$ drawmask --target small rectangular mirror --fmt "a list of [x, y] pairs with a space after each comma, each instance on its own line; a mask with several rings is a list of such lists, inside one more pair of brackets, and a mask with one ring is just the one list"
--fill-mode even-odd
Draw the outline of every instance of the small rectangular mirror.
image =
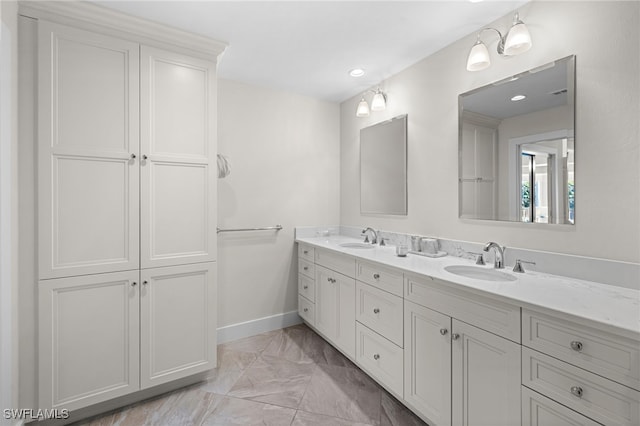
[[361, 129], [360, 134], [360, 177], [361, 213], [370, 214], [407, 215], [407, 115], [402, 115], [386, 121]]
[[575, 118], [575, 56], [570, 56], [463, 94], [459, 96], [459, 218], [558, 224], [575, 224], [575, 143], [574, 138]]

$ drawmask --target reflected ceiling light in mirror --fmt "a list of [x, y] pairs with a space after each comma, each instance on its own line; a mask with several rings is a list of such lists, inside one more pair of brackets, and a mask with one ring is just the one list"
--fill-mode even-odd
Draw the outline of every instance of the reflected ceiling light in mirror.
[[[357, 107], [356, 114], [357, 117], [366, 117], [370, 115], [370, 111], [382, 111], [386, 109], [386, 95], [379, 87], [375, 90], [369, 90], [364, 93]], [[371, 101], [371, 106], [370, 108], [364, 96], [369, 93], [374, 93], [373, 97]]]
[[469, 52], [467, 63], [467, 71], [479, 71], [487, 68], [490, 64], [490, 56], [487, 48], [480, 38], [481, 34], [486, 31], [494, 31], [498, 34], [499, 38], [497, 49], [498, 54], [502, 56], [511, 56], [518, 55], [527, 51], [531, 48], [532, 44], [531, 37], [525, 24], [521, 21], [517, 12], [514, 15], [513, 22], [511, 27], [504, 36], [499, 30], [489, 27], [481, 29], [477, 34], [477, 38], [476, 42]]

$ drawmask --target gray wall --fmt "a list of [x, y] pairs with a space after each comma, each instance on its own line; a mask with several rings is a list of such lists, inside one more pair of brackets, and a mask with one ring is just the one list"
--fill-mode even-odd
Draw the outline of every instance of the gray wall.
[[[495, 51], [496, 36], [486, 33], [492, 61], [490, 69], [473, 73], [466, 71], [466, 57], [475, 40], [475, 34], [471, 34], [383, 82], [381, 86], [388, 94], [388, 110], [363, 119], [355, 117], [358, 95], [341, 104], [341, 225], [373, 226], [380, 229], [480, 242], [494, 240], [508, 246], [635, 262], [640, 262], [639, 122], [640, 110], [639, 94], [640, 2], [556, 2], [534, 1], [521, 8], [519, 13], [532, 34], [533, 46], [529, 52], [509, 59], [499, 58]], [[576, 226], [546, 226], [527, 224], [458, 220], [458, 94], [572, 54], [576, 54]], [[408, 114], [408, 167], [409, 215], [404, 217], [361, 215], [359, 209], [359, 175], [358, 136], [360, 128], [404, 113]], [[511, 14], [490, 25], [506, 31], [511, 22]]]

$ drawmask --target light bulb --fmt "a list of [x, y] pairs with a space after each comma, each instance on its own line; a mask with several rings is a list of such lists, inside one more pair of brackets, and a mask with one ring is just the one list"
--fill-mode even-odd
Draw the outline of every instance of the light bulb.
[[371, 109], [373, 111], [382, 111], [386, 109], [386, 101], [383, 93], [382, 93], [379, 88], [374, 95], [372, 100]]
[[363, 96], [357, 107], [356, 116], [357, 117], [366, 117], [370, 115], [370, 111], [369, 106]]
[[508, 32], [505, 38], [504, 49], [504, 54], [510, 56], [517, 55], [526, 52], [531, 48], [532, 44], [530, 33], [524, 23], [520, 21], [517, 13], [514, 17], [514, 21], [513, 25]]
[[467, 71], [479, 71], [487, 68], [490, 64], [490, 59], [488, 50], [486, 46], [483, 42], [478, 39], [470, 51], [467, 62]]

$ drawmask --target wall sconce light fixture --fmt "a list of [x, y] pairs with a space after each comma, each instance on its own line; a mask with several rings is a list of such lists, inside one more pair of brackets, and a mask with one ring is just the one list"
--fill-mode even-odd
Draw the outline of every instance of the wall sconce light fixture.
[[[382, 111], [386, 109], [386, 94], [380, 90], [380, 87], [375, 90], [369, 90], [363, 93], [362, 97], [357, 107], [356, 114], [357, 117], [366, 117], [370, 115], [370, 111]], [[375, 93], [371, 101], [371, 108], [365, 99], [365, 95], [369, 93]]]
[[497, 48], [498, 54], [502, 56], [514, 56], [528, 51], [532, 45], [531, 37], [528, 30], [525, 25], [519, 18], [519, 14], [516, 12], [513, 19], [513, 23], [511, 27], [504, 36], [497, 29], [490, 27], [484, 28], [478, 32], [476, 42], [469, 52], [467, 63], [467, 71], [479, 71], [485, 69], [490, 66], [490, 61], [489, 52], [485, 44], [481, 41], [480, 36], [484, 31], [492, 30], [498, 33], [499, 37]]

